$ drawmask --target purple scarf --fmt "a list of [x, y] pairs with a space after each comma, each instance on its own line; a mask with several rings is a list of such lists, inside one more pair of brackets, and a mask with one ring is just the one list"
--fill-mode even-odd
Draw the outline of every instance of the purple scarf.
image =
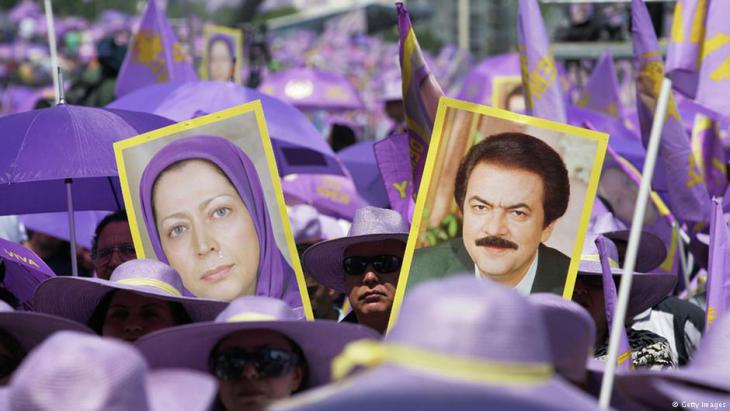
[[284, 258], [276, 243], [260, 181], [253, 163], [240, 148], [224, 138], [211, 136], [195, 136], [181, 139], [167, 145], [156, 154], [147, 165], [142, 175], [140, 183], [140, 199], [143, 216], [151, 243], [159, 260], [168, 263], [162, 248], [153, 211], [152, 190], [157, 177], [171, 165], [184, 160], [197, 159], [207, 160], [218, 166], [237, 190], [254, 223], [259, 240], [260, 250], [257, 278], [256, 295], [282, 299], [295, 308], [302, 305], [294, 272]]

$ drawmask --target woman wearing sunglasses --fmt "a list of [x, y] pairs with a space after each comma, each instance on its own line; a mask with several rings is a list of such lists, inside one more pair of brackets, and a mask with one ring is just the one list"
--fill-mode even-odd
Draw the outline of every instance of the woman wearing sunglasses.
[[213, 322], [193, 324], [163, 330], [147, 335], [137, 341], [136, 345], [147, 359], [152, 368], [180, 367], [208, 371], [218, 379], [219, 391], [216, 409], [250, 411], [264, 410], [273, 402], [301, 391], [328, 383], [330, 379], [330, 365], [332, 360], [349, 342], [360, 339], [377, 339], [379, 335], [367, 327], [351, 324], [340, 324], [329, 320], [302, 321], [290, 307], [280, 300], [268, 297], [244, 296], [233, 301]]
[[319, 283], [337, 291], [344, 292], [348, 298], [353, 311], [342, 321], [366, 325], [383, 334], [386, 330], [394, 299], [409, 229], [408, 224], [397, 211], [373, 207], [365, 207], [357, 210], [347, 237], [321, 242], [307, 249], [302, 258], [305, 273], [315, 278]]

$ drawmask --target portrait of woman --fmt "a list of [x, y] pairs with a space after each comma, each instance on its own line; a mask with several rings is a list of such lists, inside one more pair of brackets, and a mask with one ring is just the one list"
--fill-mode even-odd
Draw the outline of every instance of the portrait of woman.
[[239, 147], [222, 137], [200, 135], [179, 139], [165, 146], [152, 158], [143, 171], [139, 187], [140, 204], [143, 217], [154, 253], [159, 260], [167, 263], [180, 273], [185, 287], [198, 297], [229, 301], [239, 296], [250, 295], [268, 296], [284, 300], [292, 307], [302, 307], [294, 272], [277, 245], [259, 176], [253, 163]]
[[218, 34], [211, 37], [207, 44], [207, 79], [217, 81], [230, 81], [234, 79], [236, 63], [236, 51], [233, 39], [224, 35]]

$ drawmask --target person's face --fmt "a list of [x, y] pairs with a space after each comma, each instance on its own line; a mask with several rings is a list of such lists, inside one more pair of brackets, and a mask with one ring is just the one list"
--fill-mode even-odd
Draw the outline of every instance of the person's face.
[[[298, 365], [279, 376], [266, 378], [259, 375], [255, 367], [248, 361], [244, 366], [238, 378], [225, 379], [218, 377], [220, 399], [227, 410], [250, 411], [264, 410], [272, 402], [278, 399], [287, 398], [300, 387], [304, 377], [304, 371], [302, 366]], [[231, 350], [239, 350], [249, 353], [268, 348], [292, 352], [291, 344], [284, 336], [277, 332], [266, 330], [247, 330], [231, 334], [220, 342], [217, 351], [219, 353]]]
[[543, 191], [543, 184], [540, 176], [531, 172], [515, 168], [507, 168], [489, 163], [479, 163], [473, 169], [468, 182], [463, 208], [463, 242], [468, 253], [479, 269], [482, 275], [509, 286], [514, 286], [520, 281], [533, 261], [539, 245], [548, 239], [554, 226], [554, 222], [544, 228]]
[[211, 46], [209, 60], [209, 79], [219, 81], [229, 81], [233, 75], [234, 65], [233, 58], [230, 54], [227, 45], [222, 41], [215, 41]]
[[102, 336], [121, 339], [132, 342], [149, 333], [176, 325], [170, 304], [165, 301], [131, 292], [121, 290], [116, 292], [112, 298], [108, 309], [105, 315], [102, 330]]
[[608, 335], [608, 325], [606, 316], [604, 294], [600, 276], [578, 275], [576, 281], [572, 299], [588, 311], [593, 319], [596, 326], [596, 347], [599, 347], [606, 339]]
[[106, 225], [101, 232], [97, 241], [97, 248], [93, 258], [94, 269], [98, 277], [104, 279], [109, 279], [114, 269], [121, 264], [136, 257], [130, 229], [128, 223], [124, 221], [116, 221]]
[[192, 160], [162, 173], [155, 184], [153, 191], [153, 200], [158, 232], [163, 250], [170, 264], [181, 276], [185, 287], [195, 295], [201, 297], [229, 301], [241, 295], [251, 295], [255, 292], [259, 259], [259, 242], [256, 229], [249, 213], [235, 188], [216, 166], [202, 160]]
[[[363, 274], [359, 275], [344, 273], [345, 279], [345, 289], [353, 310], [360, 315], [368, 315], [389, 316], [392, 307], [399, 275], [399, 268], [392, 272], [381, 273], [376, 271], [372, 264], [368, 264]], [[345, 249], [344, 258], [356, 256], [361, 257], [373, 257], [383, 255], [393, 255], [402, 258], [405, 250], [405, 244], [399, 240], [389, 239], [388, 240], [355, 244]]]

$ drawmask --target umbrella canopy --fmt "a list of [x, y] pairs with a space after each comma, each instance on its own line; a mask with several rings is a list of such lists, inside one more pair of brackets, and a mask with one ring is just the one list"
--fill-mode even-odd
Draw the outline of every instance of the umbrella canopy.
[[292, 106], [280, 100], [250, 89], [228, 82], [206, 81], [183, 83], [167, 83], [145, 87], [134, 91], [108, 105], [108, 108], [133, 110], [157, 114], [178, 121], [182, 121], [260, 99], [262, 104], [280, 175], [299, 173], [330, 174], [343, 174], [342, 169], [330, 147], [304, 114]]
[[287, 205], [306, 204], [311, 205], [323, 214], [352, 221], [356, 210], [368, 204], [360, 197], [352, 180], [348, 177], [335, 175], [294, 174], [285, 176], [282, 180], [282, 187]]
[[[56, 213], [43, 213], [23, 215], [20, 219], [24, 226], [28, 229], [39, 232], [67, 241], [71, 241], [69, 233], [68, 216], [67, 212], [60, 212]], [[82, 211], [74, 213], [74, 217], [75, 231], [77, 244], [82, 246], [90, 251], [95, 230], [99, 222], [109, 213], [105, 211]]]
[[356, 110], [364, 107], [357, 91], [347, 79], [338, 73], [322, 71], [309, 68], [296, 68], [278, 72], [270, 75], [265, 79], [260, 88], [265, 93], [279, 98], [299, 108], [306, 110]]
[[72, 189], [74, 210], [115, 210], [124, 208], [113, 149], [114, 142], [172, 124], [170, 120], [151, 114], [76, 106], [63, 104], [58, 106], [11, 115], [0, 118], [1, 141], [0, 162], [0, 215], [68, 211], [65, 182], [70, 178]]
[[349, 172], [362, 198], [371, 205], [378, 207], [389, 207], [390, 204], [382, 177], [378, 168], [373, 148], [374, 141], [368, 141], [355, 144], [344, 149], [338, 152], [338, 156]]
[[5, 268], [5, 272], [2, 281], [5, 287], [9, 291], [17, 298], [19, 303], [23, 304], [30, 300], [37, 285], [49, 278], [55, 276], [53, 272], [41, 258], [29, 249], [17, 243], [0, 239], [0, 262], [2, 262]]

